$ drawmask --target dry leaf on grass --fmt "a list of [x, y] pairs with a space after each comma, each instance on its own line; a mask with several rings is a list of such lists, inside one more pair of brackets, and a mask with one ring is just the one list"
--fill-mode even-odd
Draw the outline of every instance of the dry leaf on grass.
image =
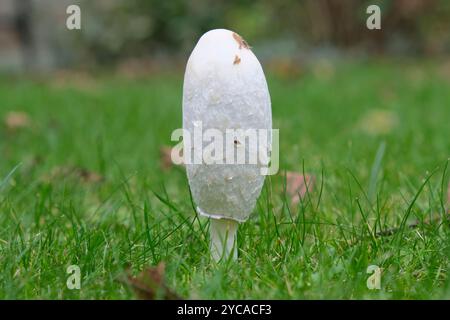
[[56, 89], [61, 89], [72, 88], [87, 93], [94, 94], [98, 93], [101, 87], [98, 80], [90, 74], [85, 72], [69, 70], [59, 70], [53, 74], [52, 80], [50, 83], [51, 86]]
[[312, 67], [312, 72], [315, 77], [320, 80], [325, 81], [332, 79], [336, 73], [335, 66], [334, 64], [327, 60], [321, 59], [314, 63]]
[[30, 119], [27, 113], [23, 112], [11, 112], [7, 113], [4, 120], [6, 128], [9, 130], [13, 131], [15, 130], [30, 127], [31, 123]]
[[165, 265], [162, 261], [155, 267], [149, 267], [145, 268], [142, 272], [135, 277], [133, 276], [127, 270], [127, 276], [124, 282], [130, 286], [133, 290], [138, 298], [144, 300], [153, 300], [157, 299], [174, 300], [178, 300], [183, 299], [169, 288], [167, 286], [164, 282]]
[[302, 65], [297, 61], [293, 59], [285, 58], [277, 58], [269, 61], [267, 68], [278, 77], [282, 78], [284, 80], [292, 80], [297, 79], [301, 77], [303, 73]]
[[74, 178], [79, 179], [86, 183], [99, 183], [104, 181], [104, 177], [97, 173], [86, 169], [81, 167], [73, 166], [60, 166], [54, 168], [49, 174], [43, 177], [43, 180], [50, 181], [55, 179]]
[[[449, 182], [447, 190], [447, 216], [442, 219], [441, 215], [436, 215], [432, 218], [428, 218], [423, 221], [423, 223], [429, 225], [443, 222], [447, 222], [450, 223], [450, 182]], [[390, 236], [398, 232], [401, 229], [398, 227], [393, 227], [395, 228], [391, 228], [381, 231], [377, 232], [375, 235], [376, 237], [389, 236]], [[412, 229], [414, 229], [418, 227], [422, 224], [422, 222], [418, 220], [415, 221], [407, 225], [407, 228]]]
[[440, 65], [439, 69], [439, 73], [442, 78], [447, 81], [450, 81], [450, 60], [448, 60], [446, 61]]
[[388, 134], [393, 131], [398, 124], [398, 119], [397, 115], [393, 112], [388, 110], [372, 109], [362, 116], [358, 123], [360, 129], [366, 133], [374, 136]]
[[[171, 157], [172, 150], [173, 148], [169, 146], [162, 146], [160, 149], [160, 165], [162, 169], [166, 171], [170, 169], [174, 166], [174, 164]], [[182, 162], [184, 160], [180, 157], [176, 158], [178, 159], [173, 159], [178, 162]]]
[[88, 169], [82, 168], [76, 168], [76, 173], [84, 182], [89, 183], [99, 183], [103, 181], [105, 179], [101, 175], [95, 172], [87, 170]]
[[115, 72], [122, 78], [130, 79], [132, 80], [146, 78], [150, 75], [160, 74], [169, 71], [167, 70], [172, 70], [177, 72], [185, 69], [185, 63], [183, 60], [173, 59], [169, 59], [162, 57], [156, 58], [136, 58], [122, 59], [120, 63], [116, 66]]
[[291, 200], [291, 205], [295, 205], [299, 203], [301, 198], [302, 200], [308, 191], [311, 192], [314, 186], [315, 181], [315, 177], [307, 174], [305, 175], [294, 172], [286, 171], [286, 193], [290, 196]]

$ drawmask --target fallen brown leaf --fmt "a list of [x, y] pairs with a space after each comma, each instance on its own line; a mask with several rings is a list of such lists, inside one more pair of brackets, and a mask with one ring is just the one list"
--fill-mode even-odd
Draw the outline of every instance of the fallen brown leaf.
[[169, 288], [167, 286], [164, 282], [165, 265], [162, 261], [155, 267], [149, 267], [145, 268], [142, 272], [135, 277], [130, 274], [128, 269], [126, 279], [124, 282], [130, 286], [133, 290], [138, 298], [144, 300], [153, 300], [157, 299], [174, 300], [181, 300], [182, 298]]
[[295, 205], [299, 203], [302, 198], [303, 200], [308, 190], [310, 193], [314, 186], [315, 181], [315, 177], [311, 175], [305, 175], [294, 172], [286, 171], [286, 193], [290, 196], [291, 200], [291, 205]]
[[358, 125], [361, 130], [366, 133], [375, 136], [388, 134], [395, 129], [399, 122], [397, 114], [392, 111], [388, 110], [373, 109], [365, 113], [359, 121]]
[[171, 152], [172, 148], [167, 146], [162, 146], [160, 149], [160, 164], [162, 169], [166, 171], [170, 169], [171, 168], [173, 164], [171, 158]]
[[[450, 181], [447, 190], [447, 215], [443, 217], [439, 215], [434, 215], [434, 217], [428, 218], [422, 221], [416, 220], [406, 225], [405, 228], [413, 230], [424, 224], [429, 225], [445, 223], [450, 226]], [[392, 236], [404, 228], [398, 227], [391, 227], [393, 228], [388, 228], [377, 232], [372, 236], [377, 237], [387, 237]], [[349, 240], [348, 243], [351, 247], [360, 241], [360, 238], [355, 240]]]
[[334, 64], [327, 60], [321, 59], [312, 65], [312, 72], [314, 76], [320, 80], [329, 80], [333, 78], [336, 73], [335, 66]]
[[132, 80], [137, 79], [148, 78], [149, 75], [155, 74], [159, 74], [167, 72], [170, 70], [174, 72], [178, 72], [185, 69], [185, 61], [180, 59], [167, 59], [162, 57], [158, 58], [152, 58], [133, 58], [125, 59], [121, 60], [121, 62], [117, 64], [116, 73], [121, 77]]
[[[162, 146], [160, 149], [160, 165], [163, 170], [166, 171], [170, 169], [174, 166], [174, 164], [171, 157], [172, 150], [173, 148], [169, 146]], [[182, 159], [178, 159], [181, 160], [182, 162]]]
[[105, 179], [101, 175], [95, 172], [87, 170], [88, 169], [82, 168], [76, 168], [76, 171], [75, 171], [82, 180], [87, 183], [99, 183], [103, 181]]
[[43, 177], [43, 180], [50, 181], [55, 179], [70, 178], [75, 178], [79, 179], [83, 182], [88, 183], [99, 183], [104, 181], [104, 177], [97, 173], [86, 169], [81, 167], [73, 166], [60, 166], [54, 168], [49, 174]]
[[298, 79], [302, 76], [303, 72], [302, 66], [300, 62], [290, 58], [274, 58], [269, 61], [267, 66], [269, 70], [273, 73], [278, 77], [282, 78], [284, 80], [291, 80]]
[[449, 81], [450, 81], [450, 60], [447, 60], [439, 66], [439, 71], [438, 71], [440, 75], [444, 80]]
[[80, 71], [66, 70], [57, 70], [53, 75], [50, 84], [53, 88], [58, 89], [62, 89], [71, 88], [82, 91], [87, 93], [94, 94], [99, 93], [100, 85], [98, 80], [90, 74], [85, 72]]
[[31, 123], [30, 119], [27, 113], [23, 112], [9, 112], [5, 117], [5, 122], [6, 128], [13, 131], [19, 129], [29, 127]]

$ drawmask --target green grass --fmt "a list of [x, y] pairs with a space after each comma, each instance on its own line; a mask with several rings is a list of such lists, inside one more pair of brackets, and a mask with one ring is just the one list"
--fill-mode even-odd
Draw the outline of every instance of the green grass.
[[[128, 265], [136, 273], [149, 265], [166, 262], [166, 284], [185, 298], [284, 298], [288, 299], [343, 298], [450, 299], [450, 282], [448, 274], [450, 251], [449, 225], [443, 222], [425, 223], [428, 219], [446, 215], [446, 191], [450, 168], [446, 169], [450, 152], [450, 80], [440, 73], [439, 63], [377, 62], [341, 64], [325, 72], [320, 68], [307, 68], [299, 79], [293, 80], [270, 73], [268, 80], [272, 99], [274, 127], [280, 129], [280, 172], [287, 170], [316, 175], [316, 185], [297, 208], [288, 209], [282, 174], [268, 178], [251, 219], [240, 226], [238, 237], [239, 259], [236, 263], [212, 264], [208, 251], [208, 220], [195, 217], [184, 169], [178, 167], [163, 173], [159, 165], [159, 147], [170, 144], [170, 132], [181, 125], [182, 72], [137, 79], [101, 76], [69, 82], [63, 79], [33, 80], [21, 78], [0, 79], [0, 298], [126, 299], [135, 297], [130, 288], [118, 281]], [[12, 131], [4, 127], [3, 120], [9, 111], [25, 111], [33, 122], [28, 127]], [[73, 264], [81, 266], [82, 290], [66, 289], [66, 268]], [[84, 181], [75, 174], [61, 174], [62, 169], [73, 166], [96, 172], [105, 178], [99, 183]], [[380, 290], [369, 290], [366, 286], [368, 265], [383, 267]], [[400, 228], [393, 236], [376, 237], [375, 233], [390, 228]], [[410, 229], [407, 224], [419, 220], [418, 228]]]

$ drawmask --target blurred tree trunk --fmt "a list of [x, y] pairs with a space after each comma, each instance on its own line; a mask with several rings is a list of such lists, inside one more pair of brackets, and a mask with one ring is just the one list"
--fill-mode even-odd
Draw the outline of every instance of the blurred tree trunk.
[[394, 0], [385, 2], [381, 12], [382, 26], [382, 30], [368, 30], [366, 27], [366, 7], [373, 2], [368, 1], [352, 0], [306, 0], [305, 3], [311, 36], [314, 43], [325, 43], [334, 44], [341, 47], [350, 47], [359, 44], [366, 44], [372, 49], [379, 52], [383, 52], [386, 48], [387, 42], [395, 32], [400, 34], [418, 45], [422, 45], [421, 37], [418, 20], [420, 17], [437, 8], [438, 1], [434, 0]]
[[22, 55], [23, 63], [26, 70], [34, 68], [34, 45], [32, 29], [32, 5], [30, 0], [14, 0], [15, 8], [14, 27], [18, 37], [20, 43]]
[[358, 42], [361, 36], [360, 28], [357, 17], [358, 11], [358, 7], [360, 7], [361, 1], [355, 0], [306, 0], [306, 9], [308, 13], [311, 30], [311, 34], [314, 42], [324, 42], [336, 44], [339, 46], [350, 46]]

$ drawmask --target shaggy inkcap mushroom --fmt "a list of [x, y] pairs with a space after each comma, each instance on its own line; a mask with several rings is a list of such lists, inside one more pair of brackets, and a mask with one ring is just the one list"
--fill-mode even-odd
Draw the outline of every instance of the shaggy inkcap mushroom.
[[[226, 130], [244, 129], [270, 130], [272, 125], [270, 96], [262, 67], [246, 42], [236, 33], [224, 29], [210, 30], [202, 36], [191, 54], [186, 67], [183, 91], [183, 127], [190, 133], [192, 145], [187, 145], [188, 139], [184, 139], [185, 158], [187, 147], [195, 154], [194, 129], [201, 127], [203, 133], [210, 128], [219, 130], [223, 135], [223, 159], [215, 159], [197, 164], [186, 161], [187, 174], [193, 197], [199, 214], [210, 218], [211, 253], [214, 260], [218, 261], [223, 257], [237, 257], [236, 242], [236, 235], [238, 224], [247, 220], [255, 205], [264, 183], [264, 177], [261, 173], [261, 163], [239, 164], [226, 162]], [[242, 137], [234, 137], [232, 148], [244, 148], [246, 160], [262, 151], [268, 153], [271, 147], [271, 137], [269, 132], [264, 150], [249, 147], [249, 143], [241, 141]], [[212, 140], [199, 142], [204, 150], [207, 145], [211, 144]]]

